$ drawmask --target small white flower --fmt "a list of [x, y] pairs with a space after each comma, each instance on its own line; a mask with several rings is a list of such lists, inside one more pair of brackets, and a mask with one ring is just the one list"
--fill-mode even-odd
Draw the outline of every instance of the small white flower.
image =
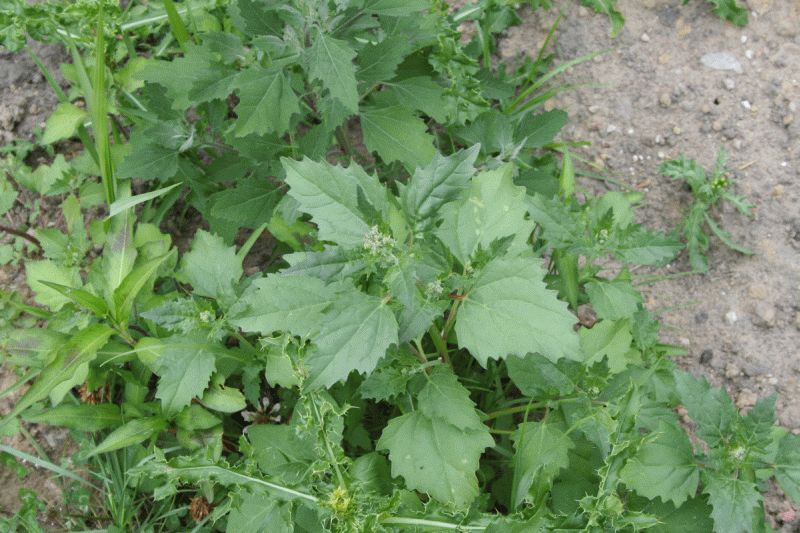
[[426, 295], [429, 297], [438, 297], [442, 295], [444, 291], [441, 281], [437, 279], [428, 283], [426, 289]]
[[211, 322], [213, 317], [210, 311], [206, 310], [201, 312], [199, 316], [199, 320], [203, 323], [207, 324]]

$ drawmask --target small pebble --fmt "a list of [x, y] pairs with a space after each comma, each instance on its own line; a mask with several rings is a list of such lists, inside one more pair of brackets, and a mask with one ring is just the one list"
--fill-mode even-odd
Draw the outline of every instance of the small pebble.
[[742, 35], [740, 39], [741, 43], [743, 44], [747, 42], [748, 38], [746, 35]]
[[724, 318], [727, 323], [731, 325], [735, 324], [738, 320], [738, 316], [736, 312], [732, 310], [726, 313]]
[[724, 88], [730, 91], [734, 90], [736, 86], [735, 80], [731, 78], [726, 78], [723, 82], [723, 84]]
[[753, 59], [754, 55], [754, 54], [753, 50], [748, 49], [745, 53], [745, 57], [748, 59]]
[[783, 117], [783, 125], [786, 126], [790, 126], [794, 121], [794, 115], [792, 114], [788, 114]]
[[743, 70], [741, 64], [737, 58], [731, 52], [717, 52], [713, 53], [705, 54], [701, 59], [702, 64], [710, 68], [718, 70], [727, 70], [742, 74]]
[[725, 370], [725, 378], [731, 379], [739, 376], [741, 373], [740, 369], [736, 365], [732, 363], [727, 363]]
[[712, 123], [712, 128], [715, 132], [719, 132], [723, 129], [723, 125], [721, 121], [717, 120]]
[[676, 126], [672, 130], [675, 135], [680, 135], [682, 134], [682, 130], [680, 127]]
[[784, 187], [782, 184], [778, 184], [773, 188], [771, 193], [772, 197], [777, 199], [778, 198], [782, 197], [784, 193]]
[[659, 103], [662, 107], [666, 108], [670, 106], [672, 104], [672, 100], [671, 96], [667, 93], [662, 93], [659, 97]]
[[612, 133], [616, 132], [618, 128], [615, 125], [611, 124], [606, 128], [606, 133]]
[[650, 37], [647, 33], [643, 33], [640, 38], [642, 42], [650, 42]]
[[701, 354], [699, 359], [701, 364], [706, 365], [710, 364], [711, 361], [713, 357], [713, 351], [710, 349], [705, 349]]
[[752, 106], [750, 102], [747, 100], [742, 100], [741, 103], [742, 107], [747, 110], [751, 110]]
[[597, 113], [599, 111], [600, 107], [596, 105], [592, 105], [588, 107], [588, 111], [593, 114]]

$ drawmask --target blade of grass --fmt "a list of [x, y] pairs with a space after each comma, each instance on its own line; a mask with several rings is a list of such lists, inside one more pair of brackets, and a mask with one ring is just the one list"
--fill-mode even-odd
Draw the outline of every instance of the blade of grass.
[[100, 488], [78, 475], [57, 465], [21, 451], [8, 445], [0, 444], [0, 452], [4, 452], [19, 459], [30, 463], [39, 468], [43, 468], [63, 477], [71, 479], [91, 488], [99, 491]]
[[172, 0], [163, 0], [163, 3], [172, 32], [181, 48], [185, 51], [187, 42], [189, 42], [190, 36], [187, 28], [177, 11], [175, 4]]
[[139, 204], [159, 197], [179, 186], [183, 184], [180, 182], [169, 186], [162, 188], [156, 190], [117, 200], [109, 206], [109, 214], [107, 218], [110, 218], [131, 208]]
[[107, 205], [113, 204], [116, 196], [116, 185], [114, 180], [110, 149], [107, 109], [107, 97], [105, 73], [105, 43], [104, 20], [104, 10], [101, 3], [96, 23], [95, 58], [93, 77], [92, 107], [93, 125], [101, 175]]

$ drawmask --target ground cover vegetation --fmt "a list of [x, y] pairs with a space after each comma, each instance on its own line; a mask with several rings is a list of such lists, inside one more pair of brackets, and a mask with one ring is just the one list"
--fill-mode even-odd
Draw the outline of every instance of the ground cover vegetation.
[[[694, 197], [684, 224], [670, 235], [644, 228], [634, 218], [639, 194], [624, 189], [593, 195], [581, 185], [577, 143], [557, 138], [567, 114], [543, 104], [560, 90], [558, 73], [592, 55], [557, 65], [548, 51], [557, 26], [540, 52], [510, 68], [492, 56], [498, 33], [517, 21], [518, 3], [483, 1], [450, 13], [444, 2], [382, 0], [269, 2], [236, 0], [198, 3], [54, 4], [0, 3], [4, 46], [32, 54], [27, 37], [65, 43], [73, 61], [61, 69], [70, 89], [52, 83], [61, 101], [36, 143], [18, 142], [6, 148], [3, 206], [10, 210], [23, 189], [61, 200], [63, 228], [16, 228], [7, 255], [24, 264], [33, 304], [10, 292], [3, 296], [3, 364], [18, 369], [19, 380], [3, 396], [27, 387], [0, 423], [4, 435], [26, 430], [20, 420], [72, 429], [79, 451], [61, 464], [3, 446], [3, 461], [25, 472], [18, 459], [51, 469], [70, 489], [64, 529], [236, 531], [767, 531], [761, 494], [773, 483], [800, 502], [800, 438], [775, 425], [774, 398], [761, 399], [748, 413], [740, 413], [724, 391], [677, 369], [671, 360], [681, 349], [659, 342], [659, 323], [644, 307], [631, 268], [669, 263], [686, 248], [695, 271], [707, 269], [708, 229], [740, 252], [711, 214], [721, 200], [748, 211], [747, 202], [734, 194], [722, 158], [711, 178], [692, 160], [668, 161], [661, 171], [688, 184]], [[4, 525], [36, 530], [40, 501], [26, 492], [23, 508]], [[622, 22], [612, 2], [584, 2], [611, 17], [614, 28]], [[732, 19], [733, 2], [714, 2], [719, 15]], [[51, 162], [32, 169], [29, 155], [36, 150]], [[170, 228], [197, 229], [186, 243]], [[474, 37], [464, 43], [458, 27], [469, 23]]]

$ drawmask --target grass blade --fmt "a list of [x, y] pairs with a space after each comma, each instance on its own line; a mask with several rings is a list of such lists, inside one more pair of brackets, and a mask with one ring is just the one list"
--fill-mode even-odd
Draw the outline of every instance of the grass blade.
[[107, 220], [139, 204], [159, 197], [167, 193], [182, 184], [182, 182], [152, 191], [125, 198], [119, 199], [113, 202], [109, 207], [109, 214]]
[[180, 16], [173, 1], [171, 0], [163, 0], [164, 6], [171, 29], [174, 36], [181, 48], [185, 50], [185, 47], [190, 38], [188, 30]]
[[65, 477], [78, 482], [86, 486], [99, 491], [100, 488], [78, 475], [72, 472], [50, 462], [0, 443], [0, 452], [4, 452], [21, 460], [29, 463], [39, 468], [43, 468], [51, 471], [60, 476]]
[[93, 126], [95, 134], [95, 143], [99, 161], [101, 176], [107, 204], [110, 205], [115, 201], [116, 189], [111, 161], [107, 109], [107, 97], [105, 73], [105, 44], [104, 21], [104, 11], [101, 4], [97, 17], [96, 25], [95, 60], [93, 75], [93, 84], [91, 97], [92, 103]]

